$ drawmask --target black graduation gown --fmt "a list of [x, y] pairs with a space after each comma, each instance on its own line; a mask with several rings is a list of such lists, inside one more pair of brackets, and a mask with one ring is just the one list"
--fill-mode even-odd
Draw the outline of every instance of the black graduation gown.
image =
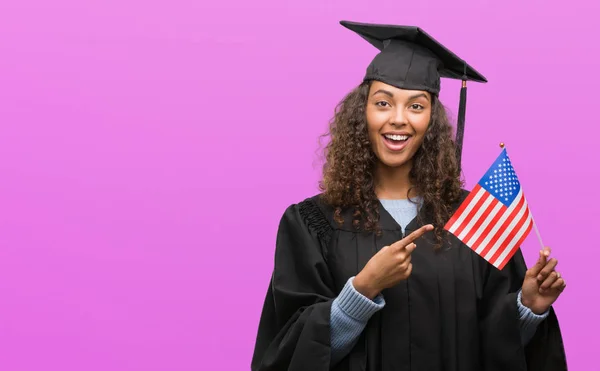
[[359, 371], [509, 371], [529, 370], [562, 371], [567, 369], [563, 343], [554, 309], [539, 326], [534, 337], [524, 348], [521, 343], [516, 298], [527, 269], [520, 249], [502, 271], [496, 269], [453, 236], [437, 253], [433, 247], [433, 235], [431, 231], [416, 241], [417, 247], [412, 254], [413, 271], [408, 279], [382, 292], [386, 302], [385, 307], [373, 316], [349, 355], [336, 365], [330, 366], [330, 311], [332, 302], [350, 277], [356, 275], [380, 248], [399, 240], [422, 225], [431, 222], [423, 208], [404, 233], [388, 212], [380, 205], [380, 225], [383, 230], [382, 235], [354, 231], [348, 217], [345, 225], [339, 226], [333, 219], [333, 209], [325, 205], [316, 196], [289, 207], [282, 217], [277, 236], [274, 269], [262, 310], [251, 367], [255, 371], [287, 370], [292, 371], [323, 371], [330, 370]]

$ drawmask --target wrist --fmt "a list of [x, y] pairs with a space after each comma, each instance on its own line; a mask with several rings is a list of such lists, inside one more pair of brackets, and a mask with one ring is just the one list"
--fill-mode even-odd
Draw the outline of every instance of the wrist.
[[368, 280], [364, 279], [364, 274], [359, 273], [353, 280], [353, 286], [355, 290], [364, 296], [372, 300], [380, 293], [380, 290], [373, 286], [368, 283]]
[[528, 307], [533, 313], [539, 316], [544, 314], [545, 313], [549, 310], [549, 306], [548, 308], [544, 308]]
[[531, 310], [532, 305], [532, 301], [530, 300], [525, 296], [524, 296], [521, 291], [520, 300], [521, 304], [526, 307], [530, 309]]
[[523, 306], [527, 308], [533, 313], [536, 315], [541, 315], [545, 313], [546, 313], [549, 308], [537, 308], [532, 300], [523, 295], [522, 291], [521, 290], [520, 297], [520, 301]]

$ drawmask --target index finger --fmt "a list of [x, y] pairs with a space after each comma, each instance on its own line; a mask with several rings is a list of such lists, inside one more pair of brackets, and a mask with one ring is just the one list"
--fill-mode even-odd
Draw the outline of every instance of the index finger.
[[429, 224], [424, 226], [423, 226], [402, 239], [392, 244], [391, 246], [395, 248], [403, 248], [413, 242], [417, 239], [425, 234], [425, 233], [434, 229], [433, 225]]
[[539, 253], [539, 257], [537, 261], [534, 266], [529, 269], [530, 273], [532, 277], [537, 277], [545, 266], [546, 266], [548, 254], [550, 252], [546, 249], [544, 250], [540, 250]]

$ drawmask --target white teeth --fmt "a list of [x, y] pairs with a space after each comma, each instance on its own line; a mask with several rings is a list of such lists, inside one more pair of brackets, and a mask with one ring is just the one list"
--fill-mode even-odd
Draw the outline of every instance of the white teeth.
[[398, 135], [386, 134], [385, 137], [392, 140], [401, 141], [407, 140], [409, 136], [405, 135]]

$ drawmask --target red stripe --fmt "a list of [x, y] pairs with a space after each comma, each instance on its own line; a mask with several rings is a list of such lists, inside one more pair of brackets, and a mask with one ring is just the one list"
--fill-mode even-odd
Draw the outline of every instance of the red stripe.
[[511, 229], [509, 234], [501, 242], [501, 246], [490, 259], [490, 263], [496, 261], [503, 251], [508, 248], [507, 241], [509, 244], [512, 240], [524, 225], [527, 221], [529, 214], [529, 208], [526, 208], [524, 213], [522, 217], [518, 222], [513, 229]]
[[474, 188], [469, 194], [457, 210], [446, 224], [444, 228], [444, 229], [449, 230], [451, 227], [456, 221], [462, 215], [464, 211], [471, 202], [475, 195], [481, 188], [481, 187], [478, 183]]
[[526, 231], [521, 238], [515, 245], [511, 251], [505, 258], [503, 262], [498, 266], [498, 269], [502, 270], [504, 267], [510, 260], [514, 255], [517, 250], [518, 250], [529, 233], [531, 231], [533, 223], [530, 221]]
[[484, 192], [483, 194], [472, 209], [459, 227], [454, 233], [455, 235], [459, 235], [464, 229], [467, 226], [471, 219], [473, 219], [478, 211], [478, 210], [488, 197], [494, 197], [488, 194], [488, 192]]
[[501, 207], [501, 208], [480, 235], [478, 239], [473, 243], [472, 248], [474, 250], [476, 250], [481, 244], [482, 243], [498, 221], [504, 214], [508, 209], [503, 203]]
[[484, 212], [480, 217], [478, 221], [476, 222], [468, 233], [464, 238], [463, 241], [469, 241], [469, 240], [477, 231], [481, 226], [484, 221], [492, 211], [494, 208], [499, 202], [496, 198], [489, 194], [487, 198], [492, 198], [492, 200]]
[[[504, 231], [508, 228], [510, 224], [521, 210], [523, 206], [526, 202], [525, 197], [521, 197], [519, 202], [509, 215], [501, 226], [496, 232], [490, 241], [490, 246], [493, 246], [497, 242]], [[521, 222], [521, 220], [518, 221]]]
[[[523, 196], [517, 205], [512, 211], [502, 224], [499, 229], [495, 232], [493, 236], [485, 248], [481, 253], [481, 256], [485, 256], [488, 253], [504, 231], [512, 221], [518, 213], [526, 199]], [[507, 210], [508, 212], [508, 207]]]

